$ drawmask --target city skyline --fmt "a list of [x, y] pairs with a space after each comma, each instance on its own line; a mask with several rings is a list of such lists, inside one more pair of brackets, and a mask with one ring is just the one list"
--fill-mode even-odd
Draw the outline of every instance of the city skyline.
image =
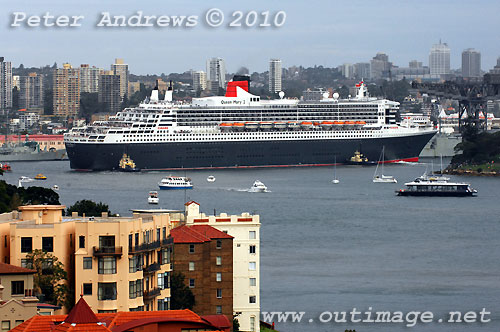
[[[374, 4], [366, 3], [361, 7], [346, 1], [315, 1], [311, 3], [289, 2], [267, 3], [260, 1], [249, 4], [206, 4], [193, 0], [175, 4], [154, 1], [144, 8], [130, 1], [121, 2], [117, 10], [114, 0], [105, 6], [95, 0], [77, 4], [67, 4], [59, 0], [34, 4], [24, 1], [4, 5], [3, 26], [0, 30], [0, 38], [7, 42], [3, 46], [3, 56], [16, 67], [20, 64], [37, 67], [47, 64], [69, 62], [75, 65], [86, 63], [105, 68], [116, 57], [125, 58], [132, 72], [137, 74], [181, 72], [191, 69], [204, 70], [206, 58], [217, 57], [225, 58], [228, 72], [235, 72], [242, 66], [248, 67], [252, 73], [266, 71], [269, 58], [281, 58], [285, 67], [296, 65], [336, 67], [344, 63], [368, 62], [378, 51], [387, 54], [395, 65], [404, 66], [411, 60], [418, 60], [428, 65], [429, 48], [440, 40], [448, 44], [451, 50], [451, 69], [461, 68], [461, 51], [471, 47], [481, 52], [484, 71], [493, 68], [500, 53], [495, 15], [500, 5], [483, 0], [472, 3], [463, 1], [441, 1], [437, 3], [426, 0], [416, 4], [392, 0]], [[269, 29], [255, 28], [209, 28], [201, 24], [193, 28], [139, 28], [99, 29], [94, 26], [99, 13], [106, 10], [117, 15], [132, 15], [138, 10], [149, 14], [196, 15], [201, 17], [211, 6], [218, 7], [227, 14], [237, 10], [247, 12], [251, 10], [275, 12], [282, 9], [287, 15], [286, 23], [282, 27]], [[29, 15], [50, 12], [55, 15], [85, 15], [85, 20], [81, 28], [9, 28], [12, 12], [24, 11]]]

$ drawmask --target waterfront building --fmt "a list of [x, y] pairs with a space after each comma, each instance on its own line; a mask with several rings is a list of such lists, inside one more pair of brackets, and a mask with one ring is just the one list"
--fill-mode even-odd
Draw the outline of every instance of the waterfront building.
[[62, 213], [65, 207], [60, 205], [33, 205], [19, 207], [20, 213], [14, 212], [0, 217], [0, 234], [5, 243], [0, 249], [0, 257], [14, 265], [25, 267], [30, 265], [25, 255], [35, 249], [41, 249], [56, 256], [63, 265], [68, 274], [68, 285], [74, 289], [77, 295], [81, 292], [94, 311], [100, 312], [168, 310], [170, 306], [170, 275], [171, 239], [167, 239], [171, 229], [169, 215], [165, 213], [142, 215], [136, 213], [131, 217], [110, 217], [104, 212], [101, 217], [72, 216], [63, 218]]
[[193, 71], [192, 74], [193, 86], [193, 90], [196, 92], [205, 90], [207, 87], [207, 77], [205, 72], [203, 71]]
[[269, 92], [273, 93], [277, 93], [281, 91], [282, 91], [282, 64], [280, 59], [271, 59], [269, 62]]
[[215, 85], [217, 84], [217, 89], [220, 88], [225, 89], [226, 81], [226, 77], [225, 79], [226, 74], [225, 61], [221, 58], [212, 58], [207, 61], [206, 65], [207, 77], [207, 82], [217, 82], [210, 84], [209, 89], [215, 89]]
[[36, 316], [17, 326], [12, 332], [49, 332], [58, 331], [63, 332], [68, 331], [77, 331], [96, 332], [100, 331], [155, 332], [167, 331], [172, 332], [207, 331], [218, 332], [231, 332], [232, 322], [223, 316], [200, 316], [189, 310], [181, 310], [146, 312], [136, 312], [94, 313], [85, 300], [85, 297], [81, 297], [68, 315]]
[[54, 82], [53, 87], [53, 103], [54, 115], [66, 118], [67, 117], [73, 117], [78, 114], [80, 107], [80, 80], [79, 76], [80, 72], [79, 69], [74, 69], [69, 63], [65, 63], [62, 68], [55, 69], [53, 77]]
[[443, 76], [450, 74], [450, 49], [447, 44], [440, 41], [439, 44], [434, 44], [430, 50], [429, 59], [429, 65], [431, 78], [436, 79], [443, 79]]
[[222, 314], [232, 320], [233, 314], [233, 237], [208, 225], [183, 225], [172, 229], [171, 234], [174, 244], [173, 271], [182, 273], [185, 277], [185, 283], [191, 290], [195, 298], [195, 305], [192, 310], [201, 315]]
[[19, 110], [19, 128], [22, 132], [23, 131], [30, 129], [32, 126], [40, 124], [39, 123], [40, 117], [38, 113], [29, 112], [26, 110]]
[[29, 269], [11, 265], [10, 264], [0, 263], [0, 323], [1, 331], [7, 331], [29, 319], [37, 314], [37, 306], [38, 300], [34, 295], [33, 289], [34, 287], [33, 276], [36, 271]]
[[462, 51], [462, 77], [467, 78], [477, 78], [481, 76], [481, 53], [474, 49], [470, 48]]
[[44, 110], [43, 78], [44, 77], [35, 73], [29, 73], [28, 76], [21, 76], [19, 79], [19, 107], [28, 111], [38, 113], [39, 115], [43, 114]]
[[99, 85], [99, 76], [103, 70], [94, 66], [90, 67], [89, 64], [80, 64], [80, 92], [85, 93], [97, 93]]
[[111, 65], [111, 69], [116, 76], [117, 74], [120, 78], [120, 95], [121, 101], [122, 101], [128, 89], [129, 73], [128, 68], [128, 64], [125, 64], [123, 59], [117, 59], [119, 58], [115, 59], [115, 63]]
[[120, 95], [121, 93], [121, 77], [112, 71], [106, 71], [99, 76], [98, 98], [98, 102], [102, 105], [105, 112], [115, 114], [121, 110], [121, 102], [122, 100]]
[[1, 135], [0, 138], [0, 146], [5, 144], [5, 138], [9, 142], [24, 142], [27, 140], [36, 142], [39, 146], [40, 150], [44, 151], [65, 149], [64, 141], [63, 139], [63, 135], [47, 135], [43, 134], [39, 135], [35, 134], [36, 135], [7, 135], [9, 136]]
[[[260, 311], [260, 219], [258, 215], [251, 215], [247, 212], [240, 215], [228, 215], [225, 213], [209, 216], [200, 212], [199, 204], [193, 201], [191, 201], [185, 204], [185, 213], [180, 219], [185, 226], [202, 225], [206, 225], [211, 226], [233, 237], [233, 310], [236, 315], [240, 325], [240, 331], [260, 331], [259, 323]], [[173, 215], [172, 220], [177, 219]]]
[[3, 114], [12, 108], [12, 92], [13, 88], [12, 75], [12, 67], [11, 62], [5, 61], [4, 57], [0, 57], [0, 114]]

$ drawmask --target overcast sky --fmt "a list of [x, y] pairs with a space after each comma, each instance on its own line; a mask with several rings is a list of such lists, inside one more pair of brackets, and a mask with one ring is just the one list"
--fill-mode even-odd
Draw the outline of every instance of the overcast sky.
[[[18, 0], [2, 1], [0, 17], [0, 54], [17, 66], [22, 63], [26, 66], [39, 66], [47, 64], [69, 62], [75, 66], [84, 63], [106, 68], [117, 58], [124, 58], [133, 74], [182, 72], [190, 69], [205, 70], [206, 59], [210, 57], [224, 57], [229, 72], [234, 72], [243, 65], [252, 71], [267, 71], [269, 58], [281, 58], [285, 68], [294, 65], [312, 66], [319, 65], [334, 67], [344, 63], [367, 62], [378, 52], [384, 52], [395, 65], [406, 66], [410, 60], [415, 59], [427, 65], [430, 47], [441, 39], [451, 47], [451, 68], [461, 67], [461, 52], [467, 48], [475, 48], [482, 53], [482, 70], [491, 70], [500, 54], [500, 0], [321, 0], [252, 1], [162, 0], [83, 0], [76, 2], [65, 0]], [[141, 10], [146, 15], [199, 15], [197, 26], [190, 28], [96, 28], [102, 11], [108, 11], [113, 15], [131, 15]], [[208, 28], [204, 22], [206, 11], [213, 7], [220, 8], [226, 16], [225, 23], [229, 22], [231, 13], [238, 10], [245, 12], [252, 10], [260, 12], [268, 10], [273, 14], [280, 10], [286, 11], [286, 23], [280, 28]], [[12, 13], [18, 11], [36, 16], [48, 12], [59, 15], [84, 15], [81, 28], [11, 28]]]

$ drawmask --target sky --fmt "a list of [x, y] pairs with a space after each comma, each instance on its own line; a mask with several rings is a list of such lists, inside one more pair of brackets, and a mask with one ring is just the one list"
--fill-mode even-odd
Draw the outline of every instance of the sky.
[[[107, 69], [115, 58], [123, 58], [129, 65], [130, 72], [136, 74], [156, 74], [205, 69], [207, 58], [220, 57], [225, 59], [228, 72], [236, 72], [242, 65], [252, 71], [267, 71], [270, 58], [281, 58], [284, 68], [294, 65], [335, 67], [344, 63], [368, 62], [378, 52], [384, 52], [395, 65], [406, 67], [410, 60], [418, 60], [427, 65], [431, 45], [441, 40], [451, 47], [451, 68], [461, 67], [461, 52], [467, 48], [475, 48], [482, 53], [482, 70], [491, 70], [500, 54], [500, 0], [306, 0], [242, 1], [176, 0], [82, 0], [77, 2], [65, 0], [17, 0], [2, 2], [0, 14], [0, 55], [17, 67], [21, 63], [29, 67], [68, 62], [75, 66], [85, 63]], [[198, 16], [195, 27], [96, 27], [104, 12], [129, 17], [140, 11], [145, 15]], [[26, 27], [26, 19], [17, 27], [12, 27], [15, 12], [25, 12], [27, 17], [48, 12], [52, 15], [84, 16], [79, 27]], [[205, 22], [206, 12], [213, 8], [220, 9], [224, 15], [224, 23], [218, 27], [210, 27]], [[245, 19], [251, 11], [257, 12], [257, 24], [264, 22], [262, 12], [269, 11], [270, 27], [245, 27]], [[286, 13], [286, 19], [281, 27], [273, 26], [274, 15], [280, 11]], [[237, 11], [243, 12], [242, 27], [227, 26], [239, 15], [231, 16]], [[253, 13], [248, 18], [252, 24]]]

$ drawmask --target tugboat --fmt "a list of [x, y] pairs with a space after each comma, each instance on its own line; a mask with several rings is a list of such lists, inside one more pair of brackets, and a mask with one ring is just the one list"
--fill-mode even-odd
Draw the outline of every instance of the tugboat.
[[377, 165], [377, 162], [373, 161], [369, 161], [367, 157], [364, 156], [361, 152], [357, 150], [357, 151], [354, 152], [354, 156], [347, 160], [345, 162], [346, 165], [356, 165], [369, 166], [373, 166]]
[[190, 178], [185, 177], [181, 177], [171, 176], [171, 175], [167, 177], [162, 179], [158, 184], [160, 189], [162, 190], [183, 189], [193, 189], [193, 185]]
[[125, 153], [124, 153], [119, 163], [119, 167], [118, 170], [124, 172], [138, 172], [141, 170], [140, 169], [136, 167], [136, 165], [132, 159]]

